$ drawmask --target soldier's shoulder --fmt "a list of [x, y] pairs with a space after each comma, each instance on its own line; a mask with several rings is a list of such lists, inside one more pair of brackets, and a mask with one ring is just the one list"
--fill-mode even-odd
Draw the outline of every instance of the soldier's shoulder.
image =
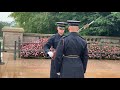
[[52, 38], [56, 37], [56, 34], [55, 34], [50, 37]]
[[53, 40], [54, 39], [56, 35], [52, 35], [50, 38], [49, 36], [49, 40]]
[[83, 38], [79, 33], [78, 35], [81, 39], [85, 40], [84, 36]]
[[80, 38], [84, 40], [85, 40], [85, 38], [79, 35]]
[[79, 36], [84, 43], [87, 43], [86, 39], [83, 37], [79, 35]]
[[63, 39], [69, 36], [69, 34], [67, 35], [65, 35], [62, 37]]

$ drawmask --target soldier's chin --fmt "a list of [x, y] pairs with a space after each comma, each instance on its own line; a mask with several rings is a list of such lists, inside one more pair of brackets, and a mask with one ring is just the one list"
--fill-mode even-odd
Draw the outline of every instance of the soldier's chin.
[[64, 34], [62, 33], [58, 33], [62, 36]]

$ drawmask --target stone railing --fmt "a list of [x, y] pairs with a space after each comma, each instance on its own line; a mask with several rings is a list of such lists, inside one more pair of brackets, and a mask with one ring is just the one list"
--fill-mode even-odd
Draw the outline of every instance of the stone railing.
[[[4, 49], [14, 49], [14, 43], [16, 40], [17, 42], [20, 37], [21, 42], [29, 42], [37, 40], [41, 38], [47, 38], [55, 34], [43, 34], [29, 33], [24, 33], [24, 29], [22, 28], [18, 28], [8, 27], [4, 27], [3, 29], [2, 27], [3, 35], [3, 41]], [[101, 43], [108, 42], [112, 44], [120, 44], [120, 37], [112, 37], [98, 36], [83, 36], [84, 39], [85, 37], [85, 39], [89, 44], [95, 42], [100, 42]]]

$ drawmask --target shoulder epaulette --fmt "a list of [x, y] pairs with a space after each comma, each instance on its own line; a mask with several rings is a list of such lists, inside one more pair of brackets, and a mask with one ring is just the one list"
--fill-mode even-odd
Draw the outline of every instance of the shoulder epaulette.
[[85, 37], [84, 39], [81, 35], [80, 37], [85, 40]]
[[78, 36], [85, 40], [85, 38], [84, 38], [80, 35], [78, 33]]

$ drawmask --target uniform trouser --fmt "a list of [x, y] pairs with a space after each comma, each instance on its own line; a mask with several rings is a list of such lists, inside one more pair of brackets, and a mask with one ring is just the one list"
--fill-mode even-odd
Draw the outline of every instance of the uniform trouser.
[[50, 74], [50, 78], [59, 78], [59, 74], [58, 76], [55, 70], [55, 67], [54, 60], [51, 60], [51, 65]]

